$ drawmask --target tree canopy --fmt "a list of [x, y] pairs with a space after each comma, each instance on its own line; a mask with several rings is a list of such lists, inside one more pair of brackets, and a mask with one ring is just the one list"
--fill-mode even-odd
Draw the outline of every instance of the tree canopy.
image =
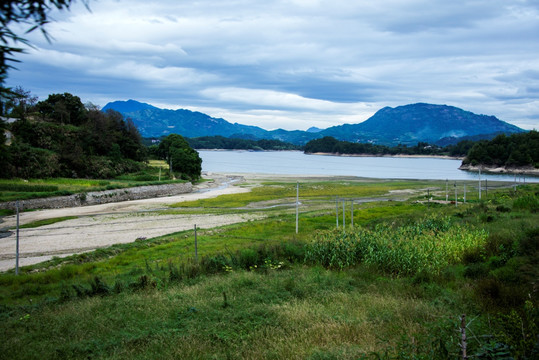
[[202, 160], [198, 154], [181, 135], [175, 134], [171, 134], [162, 140], [158, 148], [158, 153], [161, 158], [167, 161], [170, 166], [173, 173], [179, 174], [182, 179], [191, 180], [195, 180], [200, 179], [202, 167]]
[[539, 167], [539, 132], [533, 130], [529, 132], [518, 134], [513, 134], [509, 136], [502, 134], [489, 141], [484, 140], [475, 143], [462, 163], [465, 165], [470, 164], [474, 166], [481, 165], [503, 167], [523, 167], [530, 166]]
[[139, 170], [147, 156], [147, 151], [141, 140], [140, 134], [130, 119], [126, 119], [118, 112], [111, 110], [104, 112], [93, 106], [85, 107], [79, 97], [67, 93], [50, 95], [46, 100], [38, 102], [34, 105], [27, 105], [22, 115], [19, 108], [13, 106], [9, 115], [20, 119], [10, 124], [0, 124], [12, 134], [13, 140], [11, 146], [5, 146], [5, 138], [0, 138], [3, 154], [0, 159], [3, 163], [1, 177], [35, 178], [40, 177], [80, 177], [109, 178], [125, 173]]

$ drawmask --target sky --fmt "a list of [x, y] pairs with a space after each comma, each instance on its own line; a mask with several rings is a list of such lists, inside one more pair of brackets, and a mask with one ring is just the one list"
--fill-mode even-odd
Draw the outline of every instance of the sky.
[[539, 0], [247, 0], [89, 0], [89, 11], [80, 0], [67, 11], [53, 11], [50, 16], [55, 20], [45, 27], [53, 40], [49, 43], [38, 30], [26, 36], [34, 46], [18, 57], [22, 62], [14, 65], [19, 69], [9, 72], [8, 86], [21, 86], [44, 101], [49, 94], [68, 92], [101, 107], [111, 101], [131, 99], [169, 109], [188, 109], [242, 124], [259, 126], [265, 129], [305, 130], [313, 126], [321, 128], [364, 121], [380, 109], [421, 102], [456, 106], [478, 114], [492, 115], [525, 129], [539, 129]]

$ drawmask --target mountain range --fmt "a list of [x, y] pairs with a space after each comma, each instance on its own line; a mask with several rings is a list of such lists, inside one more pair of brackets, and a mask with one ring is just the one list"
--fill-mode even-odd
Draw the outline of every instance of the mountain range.
[[415, 146], [419, 142], [451, 144], [470, 137], [489, 139], [500, 133], [508, 134], [526, 132], [521, 128], [500, 120], [494, 116], [480, 115], [451, 106], [420, 103], [394, 107], [384, 107], [367, 120], [357, 124], [345, 124], [324, 129], [312, 128], [306, 131], [289, 131], [281, 129], [269, 131], [258, 127], [229, 122], [221, 118], [214, 118], [206, 114], [183, 109], [175, 110], [162, 109], [133, 100], [109, 102], [102, 110], [112, 109], [132, 119], [143, 137], [158, 137], [174, 133], [187, 137], [195, 137], [221, 135], [226, 137], [248, 139], [274, 139], [301, 145], [311, 140], [328, 136], [332, 136], [339, 140], [378, 144], [392, 146], [400, 144]]

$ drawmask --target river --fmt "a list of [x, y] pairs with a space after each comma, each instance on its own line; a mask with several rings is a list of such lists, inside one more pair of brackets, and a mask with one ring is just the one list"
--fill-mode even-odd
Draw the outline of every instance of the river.
[[[203, 171], [211, 172], [250, 173], [289, 175], [353, 176], [370, 178], [391, 179], [462, 180], [471, 180], [478, 179], [478, 173], [459, 170], [461, 160], [425, 157], [356, 157], [313, 155], [307, 155], [299, 151], [226, 151], [199, 150], [199, 153], [203, 161], [202, 166]], [[492, 181], [515, 181], [515, 175], [482, 174], [480, 178]], [[539, 182], [539, 178], [527, 176], [525, 182]], [[517, 177], [522, 182], [524, 178]]]

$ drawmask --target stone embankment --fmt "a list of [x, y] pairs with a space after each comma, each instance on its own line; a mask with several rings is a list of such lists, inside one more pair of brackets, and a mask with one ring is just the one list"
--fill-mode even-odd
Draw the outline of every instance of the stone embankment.
[[[24, 200], [19, 201], [20, 210], [29, 209], [49, 209], [84, 206], [126, 201], [175, 195], [192, 192], [192, 183], [185, 183], [144, 186], [129, 188], [101, 191], [82, 193], [66, 196]], [[16, 206], [16, 201], [0, 203], [0, 209], [10, 209], [15, 210]]]

